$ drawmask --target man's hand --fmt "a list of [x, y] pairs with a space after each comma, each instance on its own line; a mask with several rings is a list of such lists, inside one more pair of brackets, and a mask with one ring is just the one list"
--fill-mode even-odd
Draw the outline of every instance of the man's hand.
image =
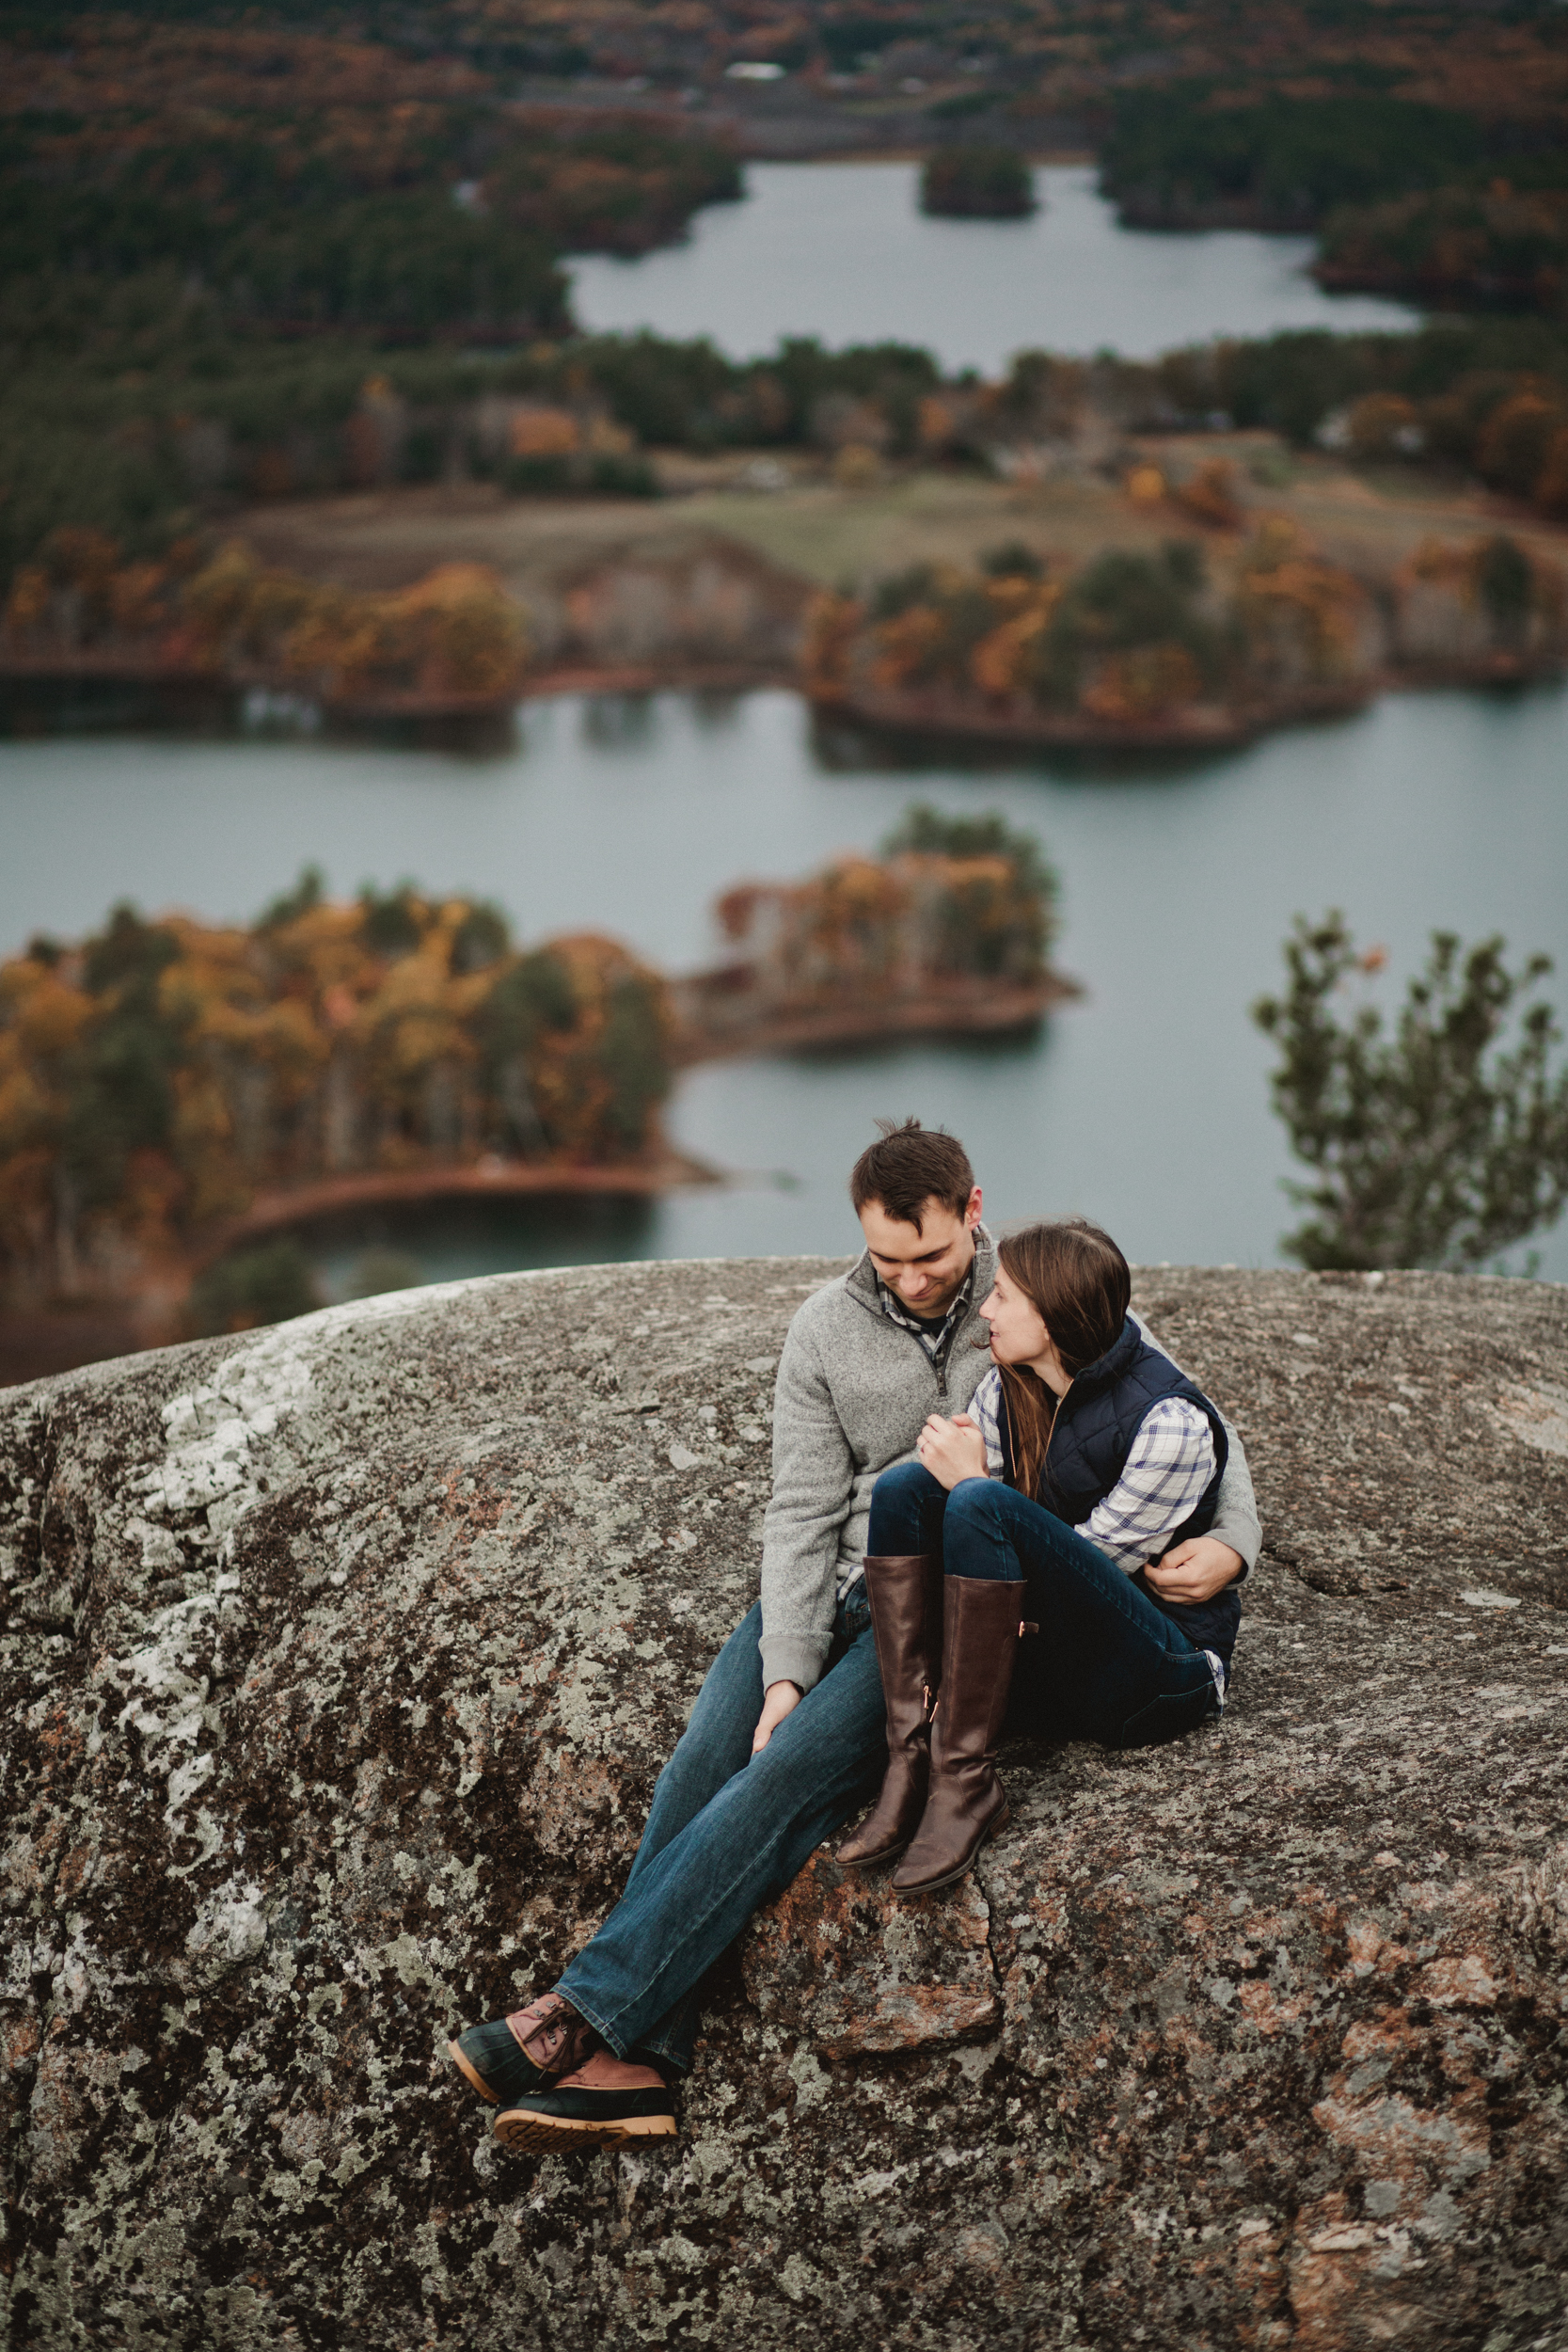
[[915, 1447], [919, 1462], [949, 1491], [964, 1479], [987, 1476], [984, 1440], [976, 1424], [968, 1415], [959, 1415], [950, 1420], [934, 1414], [927, 1422]]
[[803, 1694], [800, 1687], [792, 1681], [783, 1680], [767, 1687], [763, 1708], [752, 1740], [752, 1755], [758, 1754], [767, 1746], [774, 1729], [800, 1702]]
[[1207, 1535], [1180, 1543], [1159, 1562], [1146, 1563], [1145, 1575], [1149, 1587], [1165, 1600], [1182, 1604], [1205, 1603], [1240, 1575], [1244, 1564], [1235, 1549]]

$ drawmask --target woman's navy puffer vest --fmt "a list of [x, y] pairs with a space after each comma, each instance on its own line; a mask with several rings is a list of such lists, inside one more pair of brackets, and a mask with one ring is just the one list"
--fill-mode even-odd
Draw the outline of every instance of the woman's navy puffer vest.
[[[1076, 1375], [1057, 1408], [1043, 1473], [1035, 1499], [1071, 1525], [1080, 1525], [1118, 1483], [1133, 1438], [1151, 1405], [1167, 1396], [1180, 1397], [1200, 1406], [1211, 1423], [1216, 1469], [1192, 1514], [1164, 1539], [1164, 1549], [1207, 1532], [1212, 1523], [1228, 1450], [1224, 1422], [1213, 1405], [1129, 1318], [1111, 1350]], [[1155, 1605], [1178, 1625], [1195, 1647], [1212, 1649], [1228, 1662], [1240, 1621], [1240, 1589], [1233, 1583], [1205, 1604], [1188, 1605], [1166, 1601], [1148, 1589], [1141, 1575], [1134, 1581]], [[1001, 1430], [1006, 1481], [1017, 1486], [1005, 1389]]]

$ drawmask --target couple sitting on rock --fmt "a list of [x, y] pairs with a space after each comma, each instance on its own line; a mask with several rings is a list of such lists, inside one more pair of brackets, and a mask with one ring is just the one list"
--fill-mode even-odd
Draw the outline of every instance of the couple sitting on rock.
[[1239, 1589], [1261, 1541], [1243, 1447], [1219, 1414], [1131, 1315], [1127, 1262], [1108, 1236], [1081, 1220], [1035, 1226], [994, 1243], [980, 1222], [981, 1193], [959, 1142], [911, 1120], [868, 1148], [849, 1186], [866, 1246], [854, 1268], [808, 1297], [791, 1322], [776, 1380], [773, 1488], [766, 1518], [760, 1597], [712, 1666], [664, 1772], [621, 1901], [557, 1983], [512, 2016], [468, 2029], [450, 2048], [467, 2081], [501, 2108], [495, 2133], [523, 2150], [582, 2148], [674, 2133], [673, 2080], [690, 2069], [702, 1979], [744, 1925], [879, 1788], [872, 1810], [837, 1851], [846, 1868], [894, 1865], [893, 1889], [914, 1899], [958, 1880], [1008, 1814], [994, 1758], [1003, 1729], [1130, 1747], [1164, 1742], [1221, 1711], [1240, 1615]]

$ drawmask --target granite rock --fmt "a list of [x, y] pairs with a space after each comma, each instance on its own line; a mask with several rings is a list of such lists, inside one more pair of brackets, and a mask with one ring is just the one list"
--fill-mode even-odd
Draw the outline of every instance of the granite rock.
[[1568, 2344], [1568, 1860], [1563, 1740], [1568, 1634], [1568, 1291], [1491, 1279], [1145, 1271], [1137, 1303], [1244, 1432], [1267, 1531], [1225, 1722], [1157, 1752], [1020, 1744], [1005, 1757], [1014, 1819], [965, 1885], [911, 1903], [817, 1857], [716, 1971], [680, 2138], [664, 2151], [531, 2160], [502, 2152], [441, 2056], [448, 2033], [548, 1982], [615, 1898], [651, 1789], [711, 1656], [754, 1592], [774, 1362], [791, 1310], [831, 1265], [781, 1260], [568, 1270], [407, 1294], [0, 1392], [6, 2265], [11, 2342], [44, 2347], [550, 2347], [856, 2342], [927, 2352], [1066, 2344], [1544, 2352]]

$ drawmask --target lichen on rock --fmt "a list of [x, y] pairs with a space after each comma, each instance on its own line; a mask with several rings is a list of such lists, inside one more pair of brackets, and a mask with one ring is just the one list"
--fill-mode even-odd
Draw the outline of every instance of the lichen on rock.
[[550, 2346], [860, 2341], [928, 2352], [1036, 2344], [1551, 2348], [1568, 2342], [1568, 1856], [1563, 1804], [1568, 1586], [1568, 1294], [1553, 1286], [1468, 1278], [1145, 1271], [1135, 1302], [1243, 1430], [1267, 1529], [1224, 1724], [1155, 1752], [1020, 1743], [1004, 1758], [1014, 1819], [960, 1887], [909, 1903], [816, 1856], [716, 1971], [680, 2138], [663, 2153], [522, 2160], [500, 2150], [442, 2057], [446, 2034], [548, 1981], [615, 1899], [653, 1786], [712, 1656], [754, 1593], [773, 1364], [791, 1311], [830, 1264], [774, 1260], [568, 1270], [411, 1293], [0, 1392], [5, 2119], [9, 2340], [41, 2347]]

